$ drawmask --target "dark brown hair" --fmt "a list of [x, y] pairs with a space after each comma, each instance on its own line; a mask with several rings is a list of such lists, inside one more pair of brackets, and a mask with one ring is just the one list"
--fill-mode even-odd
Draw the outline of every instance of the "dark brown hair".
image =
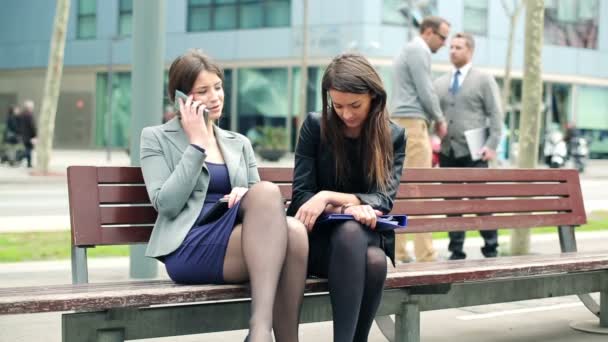
[[175, 103], [175, 90], [177, 89], [186, 94], [190, 93], [197, 78], [202, 71], [206, 71], [211, 72], [217, 75], [223, 83], [224, 79], [223, 69], [214, 61], [200, 50], [198, 49], [193, 49], [188, 51], [184, 54], [176, 58], [172, 63], [169, 69], [168, 78], [168, 96], [172, 103]]
[[446, 20], [445, 19], [438, 16], [428, 16], [426, 17], [425, 17], [420, 25], [419, 32], [421, 35], [427, 28], [431, 28], [434, 32], [437, 32], [442, 23], [444, 23], [450, 27], [450, 23]]
[[361, 55], [352, 53], [347, 53], [335, 57], [326, 69], [322, 79], [322, 103], [323, 107], [321, 123], [321, 135], [323, 142], [331, 146], [335, 158], [336, 168], [336, 176], [339, 183], [347, 178], [349, 164], [345, 151], [346, 137], [344, 133], [344, 123], [337, 115], [331, 101], [328, 90], [359, 94], [369, 94], [371, 98], [370, 112], [363, 125], [360, 138], [360, 154], [363, 158], [363, 165], [368, 166], [367, 179], [369, 185], [375, 185], [382, 191], [386, 190], [391, 174], [393, 159], [393, 153], [389, 123], [389, 115], [386, 109], [387, 95], [379, 75], [366, 58]]

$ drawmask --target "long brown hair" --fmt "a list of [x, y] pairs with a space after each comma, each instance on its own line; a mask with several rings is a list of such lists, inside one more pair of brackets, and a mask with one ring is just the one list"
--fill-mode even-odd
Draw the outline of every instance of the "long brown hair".
[[368, 167], [367, 173], [367, 185], [375, 185], [382, 191], [386, 190], [391, 177], [391, 171], [393, 160], [393, 151], [389, 123], [389, 114], [386, 108], [387, 95], [379, 75], [366, 58], [361, 55], [352, 53], [346, 53], [335, 57], [326, 69], [322, 79], [322, 103], [323, 107], [321, 123], [321, 136], [324, 143], [330, 145], [335, 158], [336, 168], [336, 175], [338, 182], [342, 182], [349, 173], [348, 167], [362, 167], [349, 164], [345, 151], [346, 137], [344, 133], [345, 126], [342, 120], [337, 116], [329, 95], [329, 90], [359, 94], [369, 94], [372, 99], [368, 116], [363, 124], [360, 138], [359, 151], [363, 159], [363, 167]]

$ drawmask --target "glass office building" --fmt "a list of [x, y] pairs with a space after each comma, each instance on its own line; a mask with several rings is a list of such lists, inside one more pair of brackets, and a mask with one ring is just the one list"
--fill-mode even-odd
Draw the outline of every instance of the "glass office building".
[[[509, 22], [501, 1], [477, 0], [437, 0], [417, 1], [395, 0], [308, 0], [307, 57], [302, 57], [304, 0], [172, 0], [165, 2], [165, 64], [167, 69], [173, 58], [191, 48], [200, 48], [220, 62], [225, 68], [225, 106], [220, 125], [246, 134], [259, 125], [285, 127], [291, 148], [304, 111], [301, 107], [301, 88], [302, 65], [306, 65], [306, 111], [320, 110], [321, 103], [319, 86], [324, 68], [334, 55], [347, 51], [357, 51], [369, 57], [380, 73], [390, 93], [392, 61], [408, 38], [417, 34], [416, 26], [424, 16], [432, 14], [443, 16], [452, 23], [452, 32], [462, 31], [473, 33], [477, 42], [473, 65], [495, 75], [500, 84], [504, 72]], [[64, 73], [57, 114], [55, 146], [61, 148], [99, 148], [107, 146], [126, 147], [130, 138], [132, 29], [133, 7], [132, 0], [72, 0], [66, 45]], [[545, 123], [564, 126], [570, 121], [593, 137], [592, 151], [608, 152], [608, 62], [608, 2], [596, 0], [545, 0], [543, 64]], [[38, 104], [42, 96], [54, 10], [54, 1], [22, 0], [5, 4], [0, 16], [0, 103], [2, 116], [9, 105], [32, 97]], [[522, 15], [516, 28], [513, 62], [513, 89], [506, 118], [506, 124], [517, 124], [523, 63], [524, 19]], [[437, 75], [450, 70], [447, 48], [433, 56], [433, 71]], [[148, 114], [157, 116], [160, 124], [162, 112]], [[166, 100], [166, 94], [150, 94]]]

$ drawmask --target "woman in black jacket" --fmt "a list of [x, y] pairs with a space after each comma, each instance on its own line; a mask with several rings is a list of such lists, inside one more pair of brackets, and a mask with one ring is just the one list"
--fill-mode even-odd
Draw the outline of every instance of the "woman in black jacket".
[[[381, 299], [387, 269], [386, 256], [394, 258], [394, 231], [380, 233], [375, 231], [377, 216], [391, 211], [401, 175], [405, 153], [405, 130], [391, 122], [386, 108], [387, 96], [380, 78], [375, 70], [363, 56], [355, 54], [343, 54], [335, 58], [327, 68], [322, 80], [322, 92], [323, 110], [321, 115], [314, 113], [309, 114], [302, 126], [296, 151], [292, 202], [287, 212], [303, 222], [309, 231], [309, 274], [328, 278], [334, 325], [334, 341], [366, 341]], [[318, 223], [319, 216], [331, 213], [351, 214], [354, 220], [338, 223]]]

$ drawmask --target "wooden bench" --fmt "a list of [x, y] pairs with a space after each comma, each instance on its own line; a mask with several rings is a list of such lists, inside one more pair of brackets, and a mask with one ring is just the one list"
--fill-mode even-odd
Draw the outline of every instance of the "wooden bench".
[[[419, 341], [421, 311], [597, 292], [601, 292], [601, 305], [588, 295], [580, 295], [583, 302], [600, 320], [601, 327], [608, 327], [608, 253], [577, 253], [574, 228], [586, 221], [578, 175], [574, 170], [418, 169], [411, 169], [404, 172], [393, 212], [409, 214], [409, 227], [399, 233], [507, 228], [529, 228], [543, 226], [557, 226], [562, 253], [554, 255], [535, 255], [487, 259], [404, 264], [389, 272], [377, 321], [386, 337], [399, 341]], [[86, 250], [95, 246], [146, 243], [157, 212], [149, 204], [140, 169], [136, 167], [91, 167], [73, 166], [68, 169], [68, 181], [72, 235], [72, 263], [73, 285], [0, 289], [0, 314], [14, 314], [57, 311], [71, 311], [62, 315], [63, 341], [114, 341], [212, 332], [247, 328], [249, 314], [249, 294], [247, 285], [177, 285], [168, 280], [160, 280], [89, 284]], [[302, 323], [332, 320], [326, 280], [310, 279], [307, 283], [301, 318]], [[291, 197], [292, 170], [287, 168], [261, 168], [261, 178], [279, 184], [285, 197]], [[466, 215], [462, 217], [445, 217], [446, 214]], [[394, 326], [388, 315], [397, 317]], [[490, 214], [490, 216], [471, 216], [471, 214]]]

